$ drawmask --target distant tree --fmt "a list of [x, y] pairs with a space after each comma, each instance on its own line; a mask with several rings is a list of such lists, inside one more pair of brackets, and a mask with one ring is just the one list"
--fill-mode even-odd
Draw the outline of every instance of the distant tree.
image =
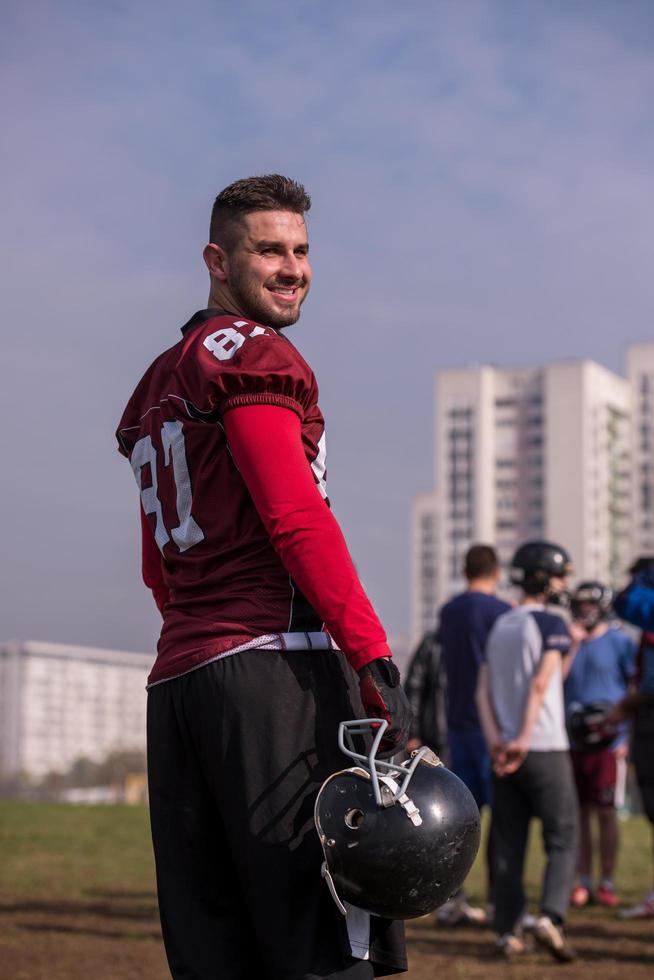
[[75, 760], [65, 776], [65, 786], [70, 787], [89, 787], [103, 785], [101, 769], [101, 765], [87, 757], [81, 756]]
[[145, 753], [141, 750], [116, 750], [108, 755], [99, 767], [99, 772], [102, 776], [101, 785], [123, 785], [128, 774], [137, 773], [146, 773], [146, 760]]

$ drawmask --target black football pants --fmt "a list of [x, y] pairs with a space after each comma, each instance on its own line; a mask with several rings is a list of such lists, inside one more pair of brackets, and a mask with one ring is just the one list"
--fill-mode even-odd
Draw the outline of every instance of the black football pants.
[[362, 716], [356, 677], [341, 654], [333, 651], [249, 651], [226, 657], [150, 689], [148, 699], [148, 765], [151, 819], [162, 930], [171, 973], [175, 980], [304, 980], [315, 977], [360, 980], [405, 970], [402, 924], [373, 918], [369, 961], [353, 960], [344, 917], [339, 913], [319, 872], [323, 857], [312, 816], [316, 795], [326, 776], [351, 764], [336, 746], [339, 721]]

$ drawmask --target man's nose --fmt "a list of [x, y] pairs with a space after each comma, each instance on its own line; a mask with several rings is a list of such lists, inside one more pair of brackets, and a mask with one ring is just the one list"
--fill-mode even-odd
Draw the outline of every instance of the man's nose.
[[285, 253], [282, 264], [279, 271], [281, 275], [295, 280], [303, 278], [303, 267], [301, 261], [293, 252]]

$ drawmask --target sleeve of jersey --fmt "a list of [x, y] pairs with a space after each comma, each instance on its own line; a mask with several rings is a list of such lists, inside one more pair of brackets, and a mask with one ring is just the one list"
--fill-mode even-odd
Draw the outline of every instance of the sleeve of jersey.
[[155, 602], [161, 614], [163, 615], [164, 607], [169, 600], [169, 591], [163, 577], [162, 562], [161, 554], [157, 546], [151, 529], [142, 507], [140, 508], [142, 537], [142, 575], [145, 585], [152, 591]]
[[565, 621], [559, 616], [546, 613], [541, 615], [534, 613], [541, 633], [543, 644], [543, 651], [547, 651], [554, 650], [560, 652], [562, 655], [567, 653], [571, 645], [571, 636]]
[[356, 671], [375, 658], [391, 655], [383, 628], [359, 581], [338, 523], [318, 491], [302, 445], [299, 418], [292, 412], [273, 406], [258, 405], [229, 411], [224, 418], [225, 430], [232, 455], [246, 484], [263, 523], [283, 563]]
[[315, 396], [315, 382], [311, 370], [293, 345], [270, 328], [238, 320], [198, 339], [196, 349], [197, 355], [193, 362], [197, 374], [196, 381], [204, 391], [208, 391], [211, 407], [222, 415], [233, 408], [257, 405], [272, 405], [292, 410], [303, 420], [307, 408]]

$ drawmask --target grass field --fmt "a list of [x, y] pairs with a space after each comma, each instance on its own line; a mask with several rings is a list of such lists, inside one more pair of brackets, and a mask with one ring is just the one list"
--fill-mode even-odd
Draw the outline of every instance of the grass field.
[[[146, 808], [136, 807], [83, 807], [0, 802], [0, 979], [12, 980], [165, 980], [168, 975], [159, 930]], [[608, 910], [593, 908], [571, 914], [569, 931], [582, 958], [574, 965], [561, 966], [537, 952], [514, 964], [499, 963], [493, 958], [490, 931], [434, 928], [430, 917], [408, 923], [411, 968], [407, 980], [430, 980], [437, 977], [456, 978], [559, 978], [641, 980], [654, 977], [654, 921], [622, 923]], [[627, 904], [636, 901], [651, 885], [651, 847], [649, 826], [639, 817], [622, 825], [623, 843], [618, 880], [619, 892]], [[528, 871], [531, 897], [536, 898], [541, 864], [537, 834], [533, 835]], [[482, 868], [476, 866], [468, 882], [472, 897], [482, 901]]]

